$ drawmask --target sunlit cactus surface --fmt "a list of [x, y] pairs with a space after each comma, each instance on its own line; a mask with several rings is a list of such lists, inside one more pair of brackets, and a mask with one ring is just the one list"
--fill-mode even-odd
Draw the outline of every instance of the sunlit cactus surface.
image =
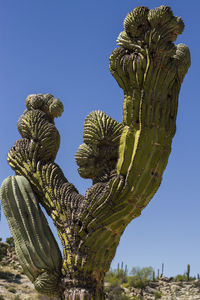
[[[49, 94], [44, 95], [40, 94], [28, 96], [26, 100], [26, 110], [19, 119], [17, 126], [22, 138], [15, 143], [8, 155], [8, 162], [17, 175], [4, 180], [1, 189], [2, 206], [15, 241], [17, 255], [25, 273], [34, 284], [38, 291], [52, 297], [58, 296], [62, 299], [102, 300], [106, 298], [103, 286], [104, 277], [110, 266], [123, 232], [132, 219], [138, 217], [154, 195], [160, 185], [171, 149], [172, 139], [175, 133], [178, 97], [182, 81], [190, 65], [190, 54], [188, 48], [183, 44], [176, 45], [173, 43], [185, 27], [181, 18], [175, 17], [169, 7], [163, 6], [150, 10], [146, 7], [137, 7], [126, 16], [124, 23], [124, 31], [120, 33], [117, 40], [118, 46], [110, 55], [110, 71], [124, 92], [122, 123], [119, 123], [101, 111], [93, 111], [85, 119], [83, 138], [83, 144], [79, 147], [75, 156], [80, 176], [92, 179], [93, 184], [86, 192], [85, 196], [79, 194], [74, 185], [68, 182], [59, 166], [54, 162], [60, 143], [60, 136], [53, 119], [62, 115], [63, 105], [60, 100]], [[49, 216], [53, 219], [63, 246], [63, 258], [40, 206], [44, 207]]]

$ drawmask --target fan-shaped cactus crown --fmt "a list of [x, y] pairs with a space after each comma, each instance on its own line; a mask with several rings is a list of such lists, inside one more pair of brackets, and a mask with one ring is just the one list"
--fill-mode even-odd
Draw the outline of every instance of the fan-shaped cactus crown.
[[78, 167], [79, 174], [84, 178], [91, 178], [94, 182], [96, 177], [110, 175], [110, 171], [114, 169], [115, 167], [118, 156], [118, 150], [119, 142], [122, 131], [123, 126], [103, 112], [101, 111], [94, 111], [87, 116], [85, 120], [83, 137], [84, 143], [79, 148], [75, 156]]
[[156, 54], [156, 59], [153, 63], [158, 65], [160, 60], [165, 61], [166, 66], [169, 64], [175, 70], [179, 69], [179, 78], [181, 82], [190, 65], [190, 54], [188, 49], [183, 43], [176, 46], [173, 42], [176, 40], [177, 36], [183, 32], [184, 28], [184, 24], [181, 18], [173, 16], [171, 8], [166, 6], [163, 6], [150, 10], [146, 7], [141, 6], [136, 8], [127, 15], [124, 21], [124, 31], [120, 33], [117, 42], [119, 47], [115, 49], [110, 57], [110, 69], [112, 74], [115, 78], [121, 88], [123, 88], [126, 93], [130, 93], [133, 88], [142, 88], [148, 68], [150, 62], [148, 58], [153, 58]]

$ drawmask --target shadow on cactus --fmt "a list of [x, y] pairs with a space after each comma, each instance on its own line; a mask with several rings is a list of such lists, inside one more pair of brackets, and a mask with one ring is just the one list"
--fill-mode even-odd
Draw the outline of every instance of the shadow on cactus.
[[[190, 65], [190, 54], [188, 48], [182, 44], [177, 45], [173, 43], [185, 27], [181, 18], [174, 17], [169, 7], [162, 6], [152, 10], [145, 7], [138, 7], [128, 14], [124, 22], [124, 30], [118, 37], [118, 46], [110, 57], [110, 71], [124, 92], [123, 119], [120, 124], [101, 111], [94, 111], [85, 119], [83, 142], [76, 154], [79, 174], [84, 178], [92, 178], [93, 186], [87, 190], [85, 196], [80, 195], [77, 190], [65, 177], [59, 166], [54, 163], [60, 142], [60, 137], [54, 123], [54, 118], [62, 115], [63, 109], [62, 102], [49, 94], [30, 95], [26, 100], [26, 110], [18, 120], [18, 129], [22, 138], [15, 143], [8, 155], [8, 162], [17, 175], [7, 178], [3, 183], [1, 189], [2, 205], [15, 241], [17, 254], [26, 274], [39, 292], [52, 296], [59, 296], [63, 299], [105, 299], [103, 284], [105, 274], [109, 268], [122, 234], [129, 222], [140, 215], [159, 187], [170, 154], [172, 139], [175, 133], [178, 97], [181, 84]], [[63, 258], [39, 205], [43, 206], [54, 222], [63, 246]]]

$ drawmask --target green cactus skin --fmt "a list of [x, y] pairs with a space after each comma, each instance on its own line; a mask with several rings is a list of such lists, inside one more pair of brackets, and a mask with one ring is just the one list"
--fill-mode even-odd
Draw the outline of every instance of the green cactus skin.
[[16, 251], [19, 261], [23, 268], [24, 272], [34, 284], [36, 289], [41, 293], [51, 296], [56, 296], [60, 294], [59, 281], [61, 274], [62, 257], [59, 248], [49, 227], [46, 219], [42, 211], [27, 179], [22, 176], [12, 176], [4, 180], [1, 189], [1, 198], [3, 209], [9, 225], [12, 234], [14, 238]]
[[164, 263], [162, 263], [162, 270], [161, 277], [163, 277], [164, 273]]
[[124, 22], [124, 30], [119, 36], [117, 40], [119, 47], [115, 49], [110, 57], [110, 71], [124, 92], [123, 119], [121, 125], [101, 111], [92, 112], [85, 120], [83, 139], [84, 144], [80, 146], [76, 154], [79, 174], [85, 178], [92, 178], [93, 186], [87, 190], [85, 196], [80, 195], [74, 186], [68, 182], [61, 170], [54, 162], [59, 146], [59, 134], [54, 124], [54, 117], [60, 116], [63, 110], [62, 103], [51, 95], [30, 95], [26, 101], [27, 111], [21, 116], [18, 122], [18, 129], [22, 136], [11, 149], [8, 155], [8, 162], [18, 175], [26, 177], [38, 199], [52, 218], [56, 227], [63, 246], [64, 257], [62, 269], [62, 283], [64, 299], [92, 299], [99, 300], [104, 299], [103, 286], [104, 274], [108, 271], [123, 232], [130, 221], [139, 216], [159, 187], [170, 154], [172, 139], [175, 133], [178, 96], [182, 81], [190, 65], [190, 54], [188, 49], [184, 44], [174, 45], [177, 35], [183, 31], [184, 25], [181, 19], [173, 16], [171, 8], [164, 6], [151, 10], [145, 7], [138, 7], [128, 14]]
[[186, 273], [187, 277], [187, 281], [191, 280], [190, 279], [190, 264], [188, 264], [187, 267], [187, 272]]

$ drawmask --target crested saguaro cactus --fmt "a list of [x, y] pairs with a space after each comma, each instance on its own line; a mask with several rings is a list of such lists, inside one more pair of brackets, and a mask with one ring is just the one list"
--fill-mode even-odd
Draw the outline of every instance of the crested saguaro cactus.
[[[121, 124], [101, 111], [94, 111], [87, 116], [84, 124], [83, 143], [75, 155], [79, 174], [84, 178], [92, 178], [93, 186], [88, 189], [85, 196], [80, 195], [76, 189], [65, 177], [59, 166], [54, 163], [60, 142], [60, 137], [53, 120], [64, 112], [62, 103], [51, 95], [30, 95], [26, 100], [26, 110], [18, 120], [18, 129], [22, 137], [11, 149], [8, 155], [8, 161], [17, 176], [7, 178], [2, 184], [1, 193], [2, 205], [15, 241], [18, 256], [26, 274], [35, 285], [37, 290], [51, 296], [59, 295], [63, 299], [104, 299], [103, 282], [105, 273], [109, 268], [124, 229], [131, 220], [139, 216], [159, 187], [170, 154], [172, 139], [175, 133], [178, 96], [182, 81], [190, 65], [190, 56], [188, 48], [182, 44], [177, 45], [173, 43], [185, 27], [181, 18], [174, 17], [170, 7], [162, 6], [152, 10], [145, 7], [138, 7], [128, 14], [124, 22], [124, 30], [119, 36], [117, 41], [119, 47], [115, 49], [110, 57], [110, 71], [124, 92], [123, 119]], [[63, 246], [63, 259], [45, 219], [38, 204], [43, 206], [52, 218], [56, 227]]]

